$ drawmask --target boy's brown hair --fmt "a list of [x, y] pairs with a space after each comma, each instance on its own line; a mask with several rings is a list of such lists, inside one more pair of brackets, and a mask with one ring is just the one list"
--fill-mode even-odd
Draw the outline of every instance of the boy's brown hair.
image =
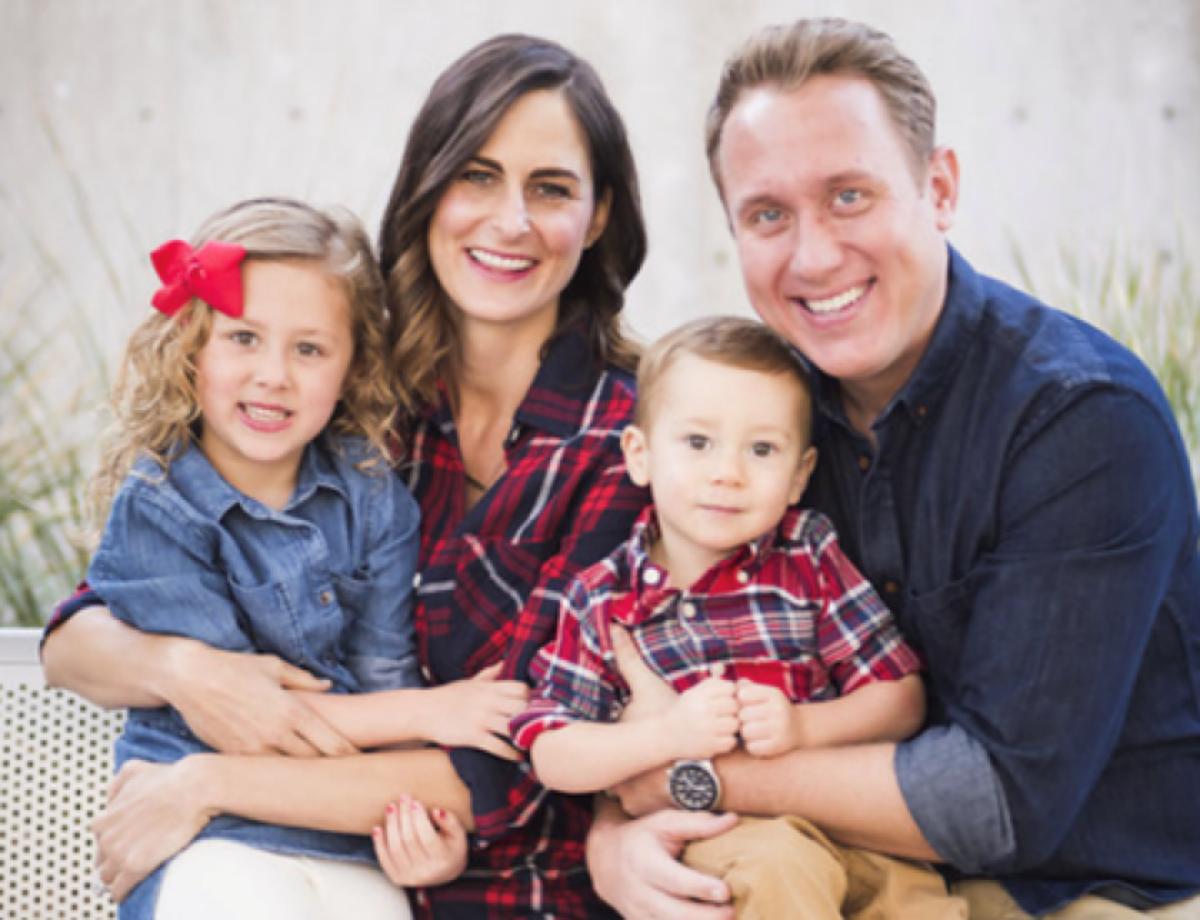
[[680, 357], [689, 355], [732, 367], [774, 375], [789, 375], [795, 380], [803, 395], [802, 404], [805, 417], [800, 420], [800, 428], [806, 440], [811, 440], [811, 384], [806, 370], [793, 350], [783, 338], [761, 322], [734, 316], [712, 316], [691, 321], [664, 335], [647, 349], [639, 362], [637, 376], [638, 397], [633, 423], [644, 430], [648, 428], [653, 414], [655, 399], [662, 379]]

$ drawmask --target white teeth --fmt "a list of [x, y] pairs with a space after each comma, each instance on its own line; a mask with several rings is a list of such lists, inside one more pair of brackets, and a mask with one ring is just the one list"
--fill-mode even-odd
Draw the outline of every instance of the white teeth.
[[259, 406], [248, 404], [244, 404], [244, 410], [246, 415], [255, 420], [266, 421], [277, 421], [285, 419], [289, 414], [286, 410], [280, 409], [271, 409]]
[[847, 290], [837, 295], [823, 300], [805, 299], [805, 304], [810, 311], [820, 314], [832, 313], [842, 309], [860, 297], [866, 290], [866, 286], [860, 285]]
[[534, 264], [534, 260], [526, 258], [503, 256], [480, 249], [472, 249], [468, 251], [472, 258], [485, 266], [504, 271], [519, 271], [529, 268]]

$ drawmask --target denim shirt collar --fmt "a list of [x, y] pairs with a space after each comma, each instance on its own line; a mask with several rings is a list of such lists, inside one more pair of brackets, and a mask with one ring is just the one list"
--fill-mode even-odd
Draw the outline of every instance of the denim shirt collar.
[[[872, 426], [879, 429], [902, 407], [914, 425], [922, 424], [948, 390], [956, 369], [968, 350], [968, 344], [977, 331], [984, 312], [984, 299], [979, 277], [963, 257], [948, 244], [948, 278], [945, 302], [927, 347], [912, 374]], [[840, 386], [837, 380], [821, 372], [806, 361], [814, 380], [814, 398], [821, 415], [849, 429], [840, 395]]]
[[337, 474], [326, 438], [323, 436], [307, 445], [302, 456], [297, 476], [297, 484], [286, 506], [278, 511], [241, 492], [228, 483], [215, 468], [200, 448], [192, 441], [171, 463], [169, 477], [173, 486], [199, 509], [214, 520], [221, 520], [233, 507], [240, 507], [246, 514], [258, 519], [272, 518], [286, 512], [308, 500], [319, 487], [333, 489], [349, 500], [342, 479]]

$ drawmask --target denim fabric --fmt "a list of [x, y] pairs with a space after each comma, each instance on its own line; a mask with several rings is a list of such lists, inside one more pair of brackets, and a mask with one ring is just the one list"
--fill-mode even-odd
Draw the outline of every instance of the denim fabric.
[[[166, 477], [148, 460], [139, 461], [119, 492], [87, 579], [118, 618], [144, 631], [186, 636], [229, 651], [272, 653], [333, 682], [333, 692], [350, 693], [419, 685], [411, 612], [412, 585], [417, 560], [419, 511], [401, 480], [385, 468], [373, 475], [354, 468], [364, 449], [354, 441], [340, 442], [340, 450], [321, 440], [306, 449], [293, 497], [279, 512], [237, 492], [222, 479], [200, 450], [190, 447], [172, 463]], [[368, 838], [263, 824], [222, 815], [209, 824], [200, 836], [220, 836], [283, 853], [373, 861]], [[172, 708], [132, 709], [115, 751], [118, 767], [131, 758], [166, 763], [206, 749]], [[161, 869], [140, 885], [120, 912], [124, 920], [152, 916]]]
[[1000, 878], [1026, 910], [1036, 914], [1097, 887], [1118, 882], [1157, 902], [1173, 900], [1200, 888], [1200, 526], [1186, 451], [1166, 399], [1149, 371], [1129, 352], [1096, 330], [976, 272], [952, 249], [947, 304], [917, 370], [874, 424], [875, 446], [848, 426], [834, 380], [817, 375], [820, 461], [806, 500], [832, 517], [847, 553], [871, 579], [928, 665], [930, 729], [900, 748], [896, 764], [902, 790], [917, 822], [938, 852], [964, 872]]

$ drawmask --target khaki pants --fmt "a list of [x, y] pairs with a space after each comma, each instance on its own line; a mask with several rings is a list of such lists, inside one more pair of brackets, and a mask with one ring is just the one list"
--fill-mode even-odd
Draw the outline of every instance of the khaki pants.
[[731, 889], [737, 917], [741, 920], [767, 920], [802, 916], [807, 920], [958, 920], [968, 920], [967, 905], [963, 899], [949, 895], [941, 876], [927, 866], [835, 844], [812, 824], [800, 818], [783, 817], [774, 819], [742, 818], [733, 829], [714, 838], [693, 842], [685, 849], [683, 860], [687, 865], [723, 879]]
[[[1200, 920], [1200, 897], [1142, 912], [1101, 897], [1089, 895], [1051, 913], [1043, 916], [1043, 920], [1135, 920], [1140, 917], [1151, 917], [1157, 920]], [[954, 892], [968, 900], [972, 920], [1033, 920], [1010, 896], [1000, 883], [983, 880], [971, 880], [953, 885]]]

